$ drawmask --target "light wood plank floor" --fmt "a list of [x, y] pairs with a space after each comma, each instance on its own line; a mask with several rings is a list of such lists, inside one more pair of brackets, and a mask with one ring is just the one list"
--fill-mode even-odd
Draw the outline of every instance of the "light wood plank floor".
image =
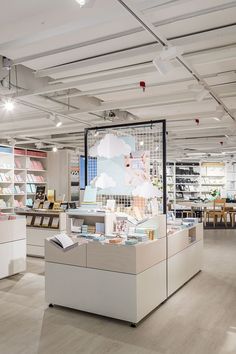
[[177, 293], [168, 301], [135, 329], [130, 328], [126, 323], [67, 309], [56, 307], [50, 310], [44, 300], [44, 261], [29, 257], [27, 273], [6, 279], [0, 281], [0, 354], [125, 354], [236, 354], [236, 232], [231, 230], [206, 230], [205, 235], [204, 260], [203, 272], [197, 276]]

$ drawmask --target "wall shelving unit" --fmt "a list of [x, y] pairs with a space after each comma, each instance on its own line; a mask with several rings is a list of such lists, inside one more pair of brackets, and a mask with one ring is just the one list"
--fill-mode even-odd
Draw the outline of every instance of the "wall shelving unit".
[[200, 195], [201, 192], [200, 187], [200, 163], [190, 162], [183, 163], [179, 162], [178, 161], [175, 165], [175, 195], [176, 201], [181, 201], [187, 199], [191, 200], [192, 199], [197, 199]]
[[[222, 162], [197, 161], [193, 162], [167, 162], [167, 187], [169, 202], [176, 203], [183, 201], [193, 200], [199, 198], [199, 197], [205, 199], [212, 197], [211, 192], [217, 190], [222, 197], [226, 197], [231, 199], [235, 199], [236, 193], [236, 162]], [[174, 188], [172, 184], [174, 180]]]
[[13, 203], [14, 197], [13, 199], [14, 189], [14, 166], [13, 151], [12, 147], [4, 145], [0, 145], [0, 211], [5, 212], [9, 212], [13, 211]]
[[47, 153], [43, 151], [39, 151], [23, 149], [15, 148], [14, 151], [14, 208], [21, 208], [25, 206], [33, 206], [34, 201], [34, 197], [37, 185], [47, 185]]
[[16, 209], [22, 208], [26, 206], [32, 206], [37, 185], [47, 185], [47, 152], [15, 148], [5, 145], [0, 145], [0, 211], [5, 212], [12, 212]]

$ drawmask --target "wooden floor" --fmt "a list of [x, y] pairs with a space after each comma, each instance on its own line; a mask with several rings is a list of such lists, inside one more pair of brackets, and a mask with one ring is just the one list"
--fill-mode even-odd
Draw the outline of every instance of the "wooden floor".
[[203, 271], [177, 293], [166, 303], [157, 310], [136, 329], [130, 328], [126, 323], [67, 309], [57, 307], [49, 309], [44, 301], [44, 261], [31, 258], [28, 261], [28, 268], [27, 273], [19, 275], [0, 281], [0, 354], [109, 354], [209, 354], [236, 354], [236, 232], [232, 230], [206, 230], [205, 235], [204, 260]]

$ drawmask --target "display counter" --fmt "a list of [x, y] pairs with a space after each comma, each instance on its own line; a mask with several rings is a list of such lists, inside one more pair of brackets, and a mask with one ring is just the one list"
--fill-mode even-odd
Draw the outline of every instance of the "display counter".
[[203, 235], [203, 223], [197, 223], [194, 225], [172, 233], [168, 235], [167, 239], [168, 249], [168, 296], [172, 295], [178, 289], [202, 269], [202, 264]]
[[158, 238], [152, 241], [141, 242], [135, 245], [102, 243], [78, 238], [79, 246], [67, 251], [63, 251], [50, 242], [50, 238], [45, 241], [46, 279], [46, 301], [50, 303], [98, 314], [130, 322], [136, 324], [166, 299], [166, 232], [165, 215], [161, 215], [157, 217], [160, 225], [164, 226], [163, 232], [159, 234]]
[[51, 210], [44, 210], [36, 209], [38, 210], [18, 211], [17, 214], [20, 215], [24, 215], [26, 218], [27, 230], [26, 228], [27, 244], [27, 255], [31, 256], [40, 257], [44, 257], [45, 252], [44, 247], [44, 242], [46, 238], [51, 237], [59, 232], [66, 230], [66, 215], [64, 212]]
[[[26, 222], [25, 217], [14, 217], [5, 215], [6, 220], [1, 220], [0, 223], [0, 279], [25, 271], [26, 267]], [[8, 219], [9, 217], [15, 219]], [[3, 218], [3, 216], [0, 217]]]
[[[123, 244], [110, 244], [108, 236], [103, 243], [84, 237], [72, 237], [77, 246], [65, 251], [54, 245], [50, 238], [45, 240], [45, 253], [46, 267], [45, 271], [46, 287], [46, 301], [50, 304], [54, 304], [114, 318], [136, 324], [140, 321], [201, 270], [201, 260], [203, 232], [203, 223], [196, 223], [178, 230], [169, 229], [169, 235], [166, 234], [166, 215], [158, 215], [138, 225], [139, 229], [149, 229], [155, 224], [157, 231], [155, 240], [149, 240], [132, 245]], [[109, 223], [113, 216], [104, 214], [97, 216], [92, 214], [86, 215], [86, 221], [91, 227], [92, 221], [101, 218], [107, 219]], [[81, 218], [82, 214], [74, 212], [68, 215], [69, 218]]]

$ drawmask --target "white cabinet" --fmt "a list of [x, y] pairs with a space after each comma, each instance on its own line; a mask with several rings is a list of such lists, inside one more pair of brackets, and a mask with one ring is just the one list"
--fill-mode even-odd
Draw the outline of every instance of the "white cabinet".
[[26, 270], [26, 224], [25, 217], [19, 217], [15, 220], [6, 220], [0, 222], [0, 279]]

